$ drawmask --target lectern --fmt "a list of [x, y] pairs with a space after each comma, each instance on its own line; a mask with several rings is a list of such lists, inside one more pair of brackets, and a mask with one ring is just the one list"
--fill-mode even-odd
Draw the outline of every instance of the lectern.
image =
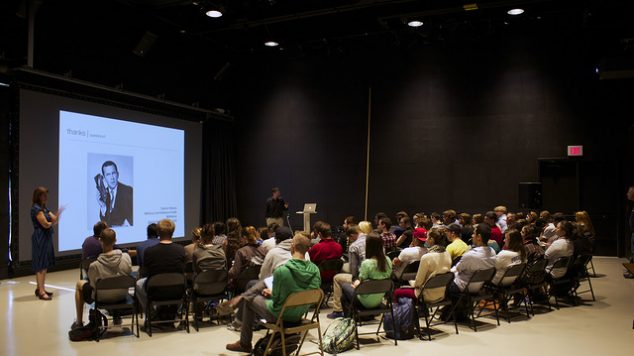
[[316, 203], [305, 203], [303, 211], [297, 211], [296, 214], [301, 215], [303, 215], [303, 221], [304, 229], [303, 227], [304, 232], [309, 233], [310, 233], [310, 228], [311, 224], [310, 221], [310, 217], [312, 214], [316, 214]]

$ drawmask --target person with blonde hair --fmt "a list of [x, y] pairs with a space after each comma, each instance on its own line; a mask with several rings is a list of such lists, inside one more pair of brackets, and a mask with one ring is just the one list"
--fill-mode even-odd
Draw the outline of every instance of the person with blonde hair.
[[502, 234], [504, 234], [508, 228], [507, 221], [507, 208], [504, 206], [495, 206], [494, 211], [497, 217], [497, 223], [501, 230]]
[[366, 235], [372, 232], [373, 232], [373, 230], [372, 223], [368, 221], [361, 221], [357, 226], [361, 234], [365, 234]]
[[592, 222], [589, 215], [587, 211], [579, 211], [575, 213], [575, 219], [577, 224], [578, 230], [578, 234], [585, 237], [590, 238], [594, 238], [595, 232]]

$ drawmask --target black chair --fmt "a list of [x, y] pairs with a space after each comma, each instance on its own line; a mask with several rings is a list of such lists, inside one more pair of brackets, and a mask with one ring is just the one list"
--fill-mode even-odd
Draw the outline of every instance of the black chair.
[[397, 257], [398, 257], [401, 251], [397, 249], [394, 249], [387, 252], [386, 255], [390, 260], [392, 260]]
[[[136, 282], [131, 276], [124, 275], [120, 276], [112, 277], [97, 280], [95, 284], [95, 292], [94, 305], [95, 313], [97, 313], [99, 309], [106, 309], [110, 313], [114, 312], [119, 313], [127, 311], [131, 311], [131, 323], [129, 324], [137, 338], [139, 337], [138, 306], [135, 296], [127, 294], [130, 288], [134, 290]], [[117, 302], [105, 302], [101, 301], [103, 294], [113, 290], [125, 290], [125, 299]], [[99, 330], [96, 340], [98, 342], [102, 332], [107, 330], [108, 326], [101, 325], [101, 318], [96, 317]], [[134, 332], [134, 326], [136, 322], [136, 335]]]
[[416, 261], [412, 263], [411, 263], [405, 267], [405, 268], [400, 276], [396, 276], [398, 277], [398, 282], [404, 285], [409, 285], [409, 281], [415, 279], [418, 270], [420, 265], [420, 261]]
[[[548, 298], [555, 297], [555, 308], [560, 309], [559, 301], [564, 293], [567, 297], [573, 291], [573, 281], [568, 272], [571, 264], [571, 258], [566, 256], [559, 257], [547, 271], [548, 272], [547, 279], [549, 286]], [[559, 269], [563, 269], [567, 269], [565, 273], [562, 277], [556, 278], [552, 277], [552, 271]]]
[[508, 323], [511, 322], [510, 312], [508, 306], [510, 301], [517, 295], [521, 296], [521, 299], [515, 299], [520, 302], [515, 306], [519, 307], [524, 302], [527, 319], [530, 318], [528, 307], [525, 299], [526, 295], [525, 289], [521, 283], [521, 278], [526, 268], [526, 263], [521, 263], [509, 267], [505, 272], [498, 284], [491, 284], [486, 287], [493, 291], [504, 310]]
[[193, 284], [191, 291], [191, 299], [194, 309], [194, 327], [196, 331], [199, 331], [199, 320], [202, 320], [202, 311], [200, 307], [201, 303], [212, 301], [218, 301], [229, 298], [226, 289], [228, 281], [228, 272], [225, 270], [209, 270], [199, 273], [194, 277]]
[[[448, 306], [452, 304], [451, 300], [446, 293], [443, 299], [433, 303], [424, 302], [424, 291], [440, 288], [447, 288], [454, 278], [454, 274], [450, 272], [439, 274], [428, 279], [424, 285], [418, 298], [418, 306], [426, 308], [424, 314], [426, 325], [427, 334], [430, 342], [432, 340], [431, 331], [431, 326], [444, 324], [444, 322], [433, 324], [432, 323], [441, 307]], [[418, 307], [414, 308], [417, 332], [420, 340], [423, 340], [424, 336], [421, 330], [419, 321], [420, 317], [418, 310]], [[433, 312], [431, 316], [429, 312]], [[456, 333], [457, 331], [457, 325], [456, 327]]]
[[[164, 273], [149, 277], [146, 282], [144, 287], [147, 294], [147, 299], [145, 315], [145, 327], [146, 331], [151, 338], [152, 334], [152, 324], [172, 323], [179, 321], [184, 323], [187, 333], [190, 332], [189, 328], [187, 290], [187, 281], [185, 275], [181, 273]], [[155, 307], [166, 306], [177, 306], [179, 310], [180, 315], [178, 319], [164, 320], [153, 320], [153, 311]]]
[[234, 295], [238, 295], [246, 291], [247, 287], [246, 287], [249, 282], [253, 280], [258, 280], [261, 267], [261, 265], [249, 265], [235, 278], [234, 285], [235, 286], [234, 291]]
[[89, 257], [91, 258], [86, 258], [81, 260], [80, 263], [80, 280], [87, 279], [87, 274], [89, 267], [92, 262], [96, 261], [96, 257]]
[[[355, 289], [350, 307], [350, 313], [355, 325], [355, 335], [356, 349], [360, 350], [359, 335], [366, 335], [358, 333], [358, 327], [362, 322], [361, 318], [370, 317], [381, 316], [376, 333], [365, 333], [368, 334], [376, 334], [378, 341], [379, 334], [384, 318], [384, 313], [389, 312], [394, 320], [394, 317], [392, 303], [392, 296], [393, 284], [390, 279], [385, 279], [383, 280], [366, 280], [360, 283]], [[367, 295], [370, 294], [383, 294], [386, 301], [374, 309], [367, 309], [360, 303], [357, 297], [361, 295]], [[394, 340], [395, 346], [397, 345], [396, 337]]]
[[[573, 264], [572, 269], [574, 273], [573, 277], [574, 287], [573, 291], [576, 298], [581, 294], [585, 293], [590, 292], [592, 296], [592, 301], [596, 301], [595, 295], [593, 289], [589, 272], [590, 268], [594, 269], [594, 267], [589, 267], [593, 264], [592, 263], [592, 255], [581, 255], [576, 258]], [[578, 292], [581, 282], [585, 281], [588, 283], [589, 289], [581, 292]]]
[[463, 256], [459, 256], [455, 258], [452, 261], [452, 267], [456, 266], [460, 261], [462, 257]]
[[[319, 267], [320, 272], [325, 272], [327, 271], [334, 272], [334, 274], [341, 272], [344, 263], [342, 259], [338, 258], [339, 259], [334, 259], [324, 260], [320, 262]], [[321, 289], [323, 290], [326, 296], [323, 305], [328, 306], [328, 302], [333, 292], [333, 280], [322, 280]]]
[[546, 259], [540, 259], [527, 268], [522, 279], [521, 284], [526, 290], [530, 309], [532, 315], [535, 316], [534, 308], [534, 304], [538, 297], [542, 296], [546, 296], [543, 300], [548, 306], [550, 311], [552, 308], [549, 299], [545, 290], [546, 277], [547, 273], [546, 269], [548, 262]]
[[[457, 307], [460, 306], [463, 301], [467, 307], [468, 313], [470, 316], [470, 323], [473, 330], [477, 332], [477, 326], [475, 322], [475, 310], [478, 303], [482, 301], [487, 302], [491, 301], [493, 303], [497, 324], [499, 327], [499, 316], [496, 302], [493, 293], [484, 289], [484, 284], [490, 282], [494, 276], [496, 271], [494, 267], [474, 272], [453, 308], [452, 313], [457, 334], [458, 333], [457, 324], [457, 318], [455, 312]], [[484, 308], [481, 307], [477, 315], [479, 317]]]

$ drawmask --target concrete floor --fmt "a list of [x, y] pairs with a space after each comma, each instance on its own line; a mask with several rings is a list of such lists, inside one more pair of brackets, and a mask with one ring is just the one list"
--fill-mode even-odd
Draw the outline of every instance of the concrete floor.
[[[529, 320], [519, 320], [509, 324], [502, 320], [501, 326], [486, 327], [477, 332], [461, 326], [459, 335], [455, 335], [452, 325], [443, 325], [436, 328], [445, 332], [440, 334], [431, 342], [417, 340], [400, 341], [396, 348], [390, 340], [382, 340], [381, 344], [370, 344], [362, 347], [360, 351], [348, 351], [345, 355], [382, 355], [386, 353], [397, 353], [401, 355], [412, 355], [424, 353], [430, 355], [494, 355], [498, 353], [513, 355], [633, 355], [634, 341], [633, 321], [634, 317], [634, 280], [626, 280], [622, 276], [624, 260], [613, 258], [595, 258], [595, 266], [599, 277], [592, 280], [598, 301], [575, 307], [568, 307], [539, 314]], [[67, 332], [74, 318], [73, 290], [78, 274], [77, 270], [52, 273], [47, 277], [48, 290], [56, 293], [52, 302], [39, 301], [34, 295], [34, 276], [0, 281], [0, 309], [4, 320], [0, 325], [0, 355], [121, 355], [125, 354], [144, 355], [237, 355], [225, 350], [225, 343], [238, 341], [238, 333], [229, 330], [224, 326], [208, 326], [197, 332], [192, 328], [190, 335], [183, 331], [156, 333], [151, 338], [141, 331], [141, 337], [123, 336], [110, 337], [100, 342], [69, 342]], [[307, 343], [301, 353], [317, 351], [316, 345]], [[323, 310], [322, 315], [322, 330], [330, 323], [325, 314], [330, 310]], [[256, 341], [264, 333], [260, 331], [253, 337]], [[481, 319], [487, 323], [495, 324], [491, 319]], [[587, 300], [591, 294], [582, 294]]]

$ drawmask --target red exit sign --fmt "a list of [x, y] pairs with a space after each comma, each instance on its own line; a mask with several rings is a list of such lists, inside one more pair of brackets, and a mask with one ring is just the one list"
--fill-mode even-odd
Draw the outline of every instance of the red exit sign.
[[583, 146], [581, 145], [570, 145], [572, 146], [567, 146], [567, 150], [568, 156], [574, 157], [578, 157], [583, 156]]

